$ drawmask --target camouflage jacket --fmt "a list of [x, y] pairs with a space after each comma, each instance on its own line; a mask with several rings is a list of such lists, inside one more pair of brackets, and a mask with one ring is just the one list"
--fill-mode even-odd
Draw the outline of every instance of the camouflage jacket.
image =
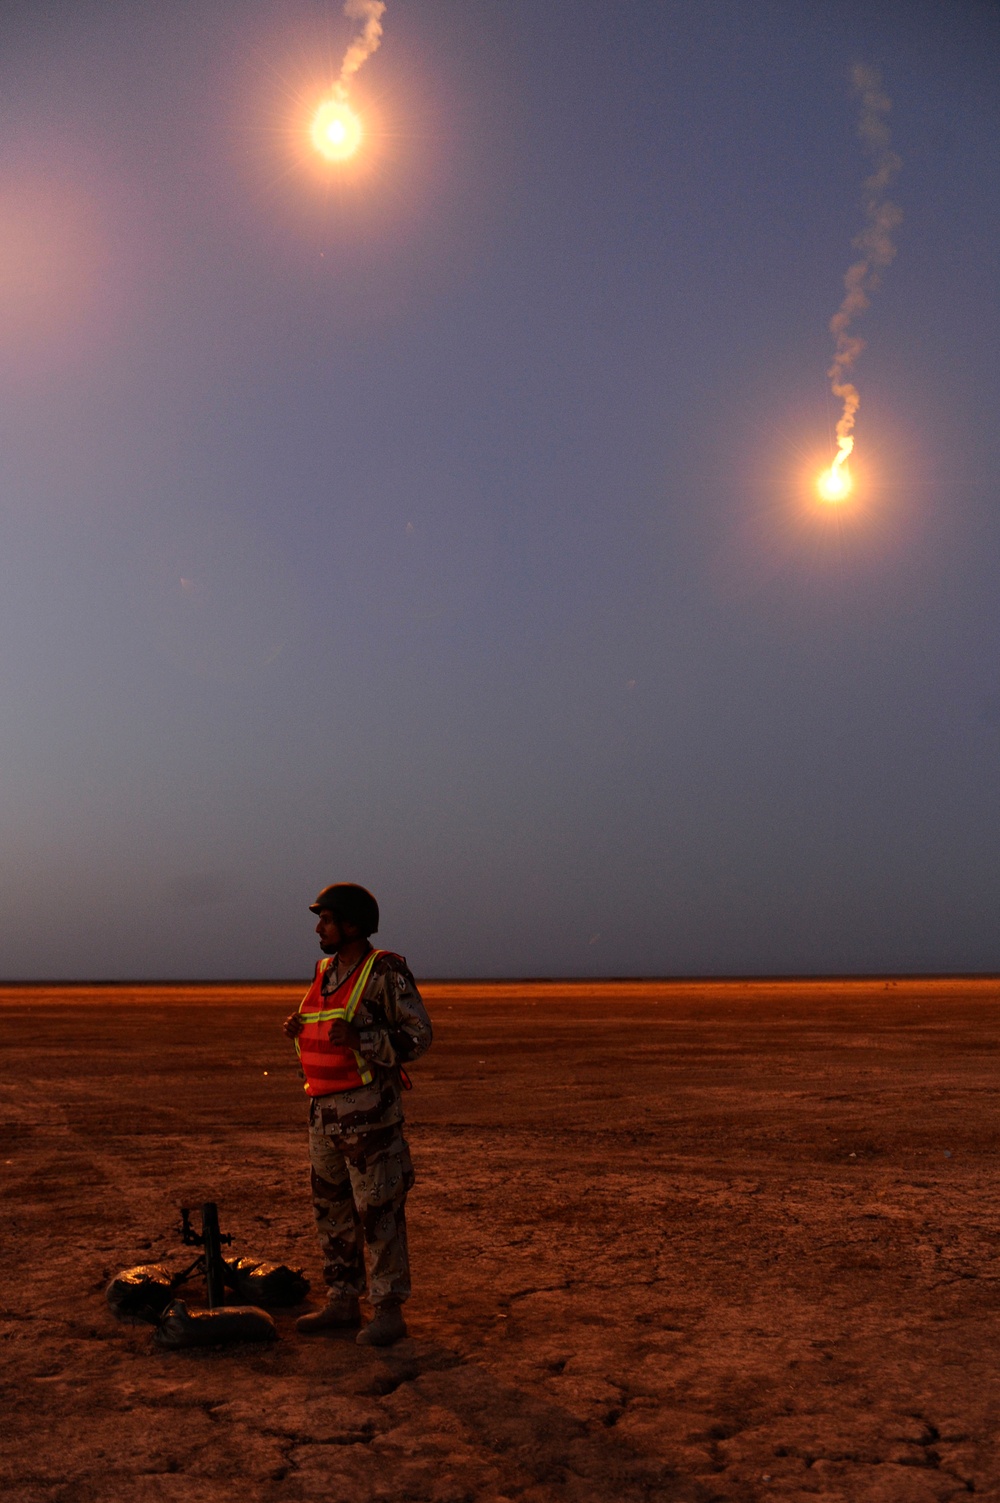
[[[376, 960], [353, 1019], [360, 1034], [359, 1054], [379, 1071], [391, 1071], [421, 1057], [432, 1044], [432, 1026], [413, 977], [403, 957], [387, 951]], [[323, 994], [328, 997], [345, 978], [335, 965], [328, 968], [323, 979]]]

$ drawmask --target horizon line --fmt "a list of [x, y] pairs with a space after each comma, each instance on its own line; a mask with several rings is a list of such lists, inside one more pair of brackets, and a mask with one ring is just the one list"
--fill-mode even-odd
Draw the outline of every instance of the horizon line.
[[[441, 976], [417, 978], [419, 985], [453, 985], [674, 984], [722, 983], [755, 984], [775, 982], [866, 981], [927, 981], [1000, 980], [1000, 971], [979, 971], [716, 973], [607, 976]], [[0, 987], [91, 986], [100, 987], [149, 986], [275, 986], [308, 985], [308, 977], [223, 977], [68, 978], [64, 977], [0, 978]]]

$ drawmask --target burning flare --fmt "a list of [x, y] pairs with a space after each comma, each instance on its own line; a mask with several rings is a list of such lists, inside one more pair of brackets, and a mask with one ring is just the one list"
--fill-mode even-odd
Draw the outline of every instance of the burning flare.
[[350, 82], [366, 60], [377, 50], [383, 33], [382, 18], [386, 8], [385, 0], [346, 0], [343, 13], [350, 19], [362, 21], [362, 29], [349, 45], [342, 62], [340, 74], [329, 95], [317, 108], [311, 127], [311, 140], [317, 151], [329, 161], [344, 161], [355, 154], [364, 136], [361, 121], [349, 103]]
[[880, 284], [882, 269], [888, 266], [896, 255], [891, 235], [902, 219], [901, 210], [884, 196], [902, 161], [891, 147], [886, 117], [892, 104], [882, 90], [878, 71], [859, 64], [852, 69], [852, 81], [862, 100], [858, 134], [874, 161], [874, 170], [864, 183], [865, 229], [852, 243], [862, 254], [845, 275], [845, 297], [829, 325], [835, 337], [835, 355], [828, 373], [833, 394], [843, 402], [843, 410], [835, 429], [838, 448], [831, 467], [818, 478], [817, 486], [820, 496], [829, 501], [843, 500], [853, 487], [846, 463], [854, 447], [853, 430], [861, 396], [847, 376], [866, 343], [848, 331], [855, 318], [869, 306], [870, 296]]
[[320, 154], [330, 161], [342, 161], [353, 155], [360, 144], [363, 132], [360, 119], [349, 104], [337, 98], [331, 98], [322, 102], [315, 113], [311, 128], [311, 137], [313, 145]]
[[850, 447], [840, 450], [829, 468], [821, 473], [817, 481], [817, 491], [821, 498], [828, 502], [835, 503], [845, 499], [853, 487], [853, 482], [846, 464], [847, 457], [853, 444], [853, 439], [848, 438], [847, 443]]

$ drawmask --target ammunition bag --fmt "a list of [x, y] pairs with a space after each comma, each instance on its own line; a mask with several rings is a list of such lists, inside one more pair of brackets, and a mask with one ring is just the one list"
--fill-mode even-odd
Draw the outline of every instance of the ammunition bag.
[[174, 1300], [161, 1316], [154, 1337], [157, 1344], [167, 1350], [222, 1345], [243, 1342], [272, 1342], [278, 1335], [274, 1321], [264, 1310], [251, 1306], [218, 1307], [213, 1309], [190, 1311], [183, 1300]]
[[310, 1290], [310, 1282], [301, 1269], [294, 1270], [285, 1265], [241, 1257], [224, 1261], [226, 1283], [240, 1299], [250, 1304], [276, 1308], [283, 1308], [298, 1305], [304, 1301]]
[[180, 1280], [161, 1265], [139, 1265], [120, 1271], [107, 1285], [105, 1296], [110, 1309], [118, 1319], [126, 1321], [144, 1321], [154, 1324], [173, 1297], [173, 1291]]

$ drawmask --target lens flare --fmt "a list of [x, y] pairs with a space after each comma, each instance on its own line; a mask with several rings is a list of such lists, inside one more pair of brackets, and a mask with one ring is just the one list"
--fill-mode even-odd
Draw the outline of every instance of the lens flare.
[[315, 113], [310, 132], [313, 145], [319, 154], [331, 162], [345, 161], [356, 153], [361, 142], [363, 133], [360, 119], [350, 106], [342, 99], [332, 98], [322, 102]]

